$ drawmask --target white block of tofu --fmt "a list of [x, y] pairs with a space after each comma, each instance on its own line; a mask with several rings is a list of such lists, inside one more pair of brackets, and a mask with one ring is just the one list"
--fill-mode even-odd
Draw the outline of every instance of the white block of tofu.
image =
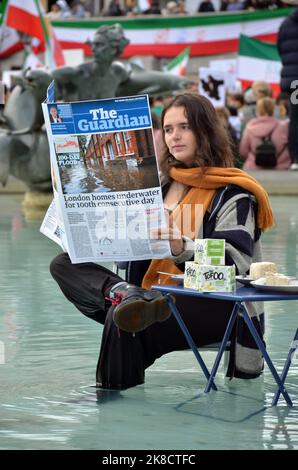
[[282, 274], [278, 273], [266, 273], [265, 277], [266, 283], [266, 285], [271, 286], [285, 286], [290, 285], [291, 278]]
[[258, 262], [250, 264], [250, 268], [249, 277], [253, 279], [254, 280], [261, 278], [259, 277], [264, 277], [266, 273], [276, 273], [277, 271], [277, 267], [275, 263], [271, 262]]

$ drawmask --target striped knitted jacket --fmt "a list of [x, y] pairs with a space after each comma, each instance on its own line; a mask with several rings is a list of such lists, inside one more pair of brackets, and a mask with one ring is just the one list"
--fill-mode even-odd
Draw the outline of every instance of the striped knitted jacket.
[[[228, 185], [216, 193], [212, 206], [206, 213], [203, 223], [203, 238], [225, 239], [226, 243], [225, 264], [230, 265], [235, 264], [237, 274], [248, 274], [251, 262], [262, 261], [260, 239], [261, 231], [256, 227], [257, 213], [257, 205], [255, 197], [250, 193], [235, 185]], [[230, 358], [227, 373], [228, 377], [247, 378], [254, 378], [259, 376], [263, 369], [263, 358], [240, 313], [231, 337]], [[264, 313], [263, 302], [246, 302], [246, 307], [261, 338], [263, 338], [264, 328]], [[193, 259], [193, 249], [173, 258], [180, 270], [184, 272], [184, 261]]]
[[[245, 274], [249, 272], [250, 263], [262, 260], [260, 239], [261, 231], [256, 227], [257, 211], [257, 204], [254, 196], [238, 187], [234, 186], [228, 186], [217, 193], [210, 214], [204, 222], [204, 238], [224, 238], [226, 242], [226, 264], [235, 264], [237, 274]], [[231, 337], [231, 354], [227, 373], [228, 377], [249, 378], [254, 378], [259, 376], [263, 369], [263, 358], [240, 313]], [[263, 338], [264, 328], [264, 302], [246, 302], [246, 307], [261, 338]]]

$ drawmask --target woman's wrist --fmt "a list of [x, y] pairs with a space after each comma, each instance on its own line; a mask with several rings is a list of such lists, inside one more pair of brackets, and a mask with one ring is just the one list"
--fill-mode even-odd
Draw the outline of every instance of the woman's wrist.
[[[182, 242], [182, 249], [178, 255], [175, 255], [173, 251], [171, 249], [172, 253], [172, 259], [175, 263], [176, 264], [180, 264], [186, 261], [193, 259], [194, 253], [194, 241], [186, 236], [182, 236], [181, 240]], [[175, 253], [177, 252], [174, 249]]]
[[184, 249], [184, 241], [182, 238], [177, 244], [177, 241], [171, 243], [171, 252], [173, 256], [179, 256], [183, 253]]

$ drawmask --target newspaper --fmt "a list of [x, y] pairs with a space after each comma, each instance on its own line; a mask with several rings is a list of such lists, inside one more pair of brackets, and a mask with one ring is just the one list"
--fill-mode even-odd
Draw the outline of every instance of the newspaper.
[[40, 229], [42, 233], [60, 245], [69, 255], [72, 263], [110, 261], [120, 261], [167, 258], [171, 255], [169, 241], [150, 238], [153, 230], [166, 225], [158, 167], [153, 137], [149, 103], [147, 95], [71, 103], [44, 102], [42, 106], [49, 141], [54, 199], [48, 210]]

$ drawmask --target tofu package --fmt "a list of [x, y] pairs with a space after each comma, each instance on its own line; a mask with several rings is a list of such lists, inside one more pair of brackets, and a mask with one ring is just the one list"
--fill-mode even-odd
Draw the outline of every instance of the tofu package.
[[235, 271], [235, 266], [225, 266], [203, 265], [193, 262], [186, 262], [185, 265], [184, 288], [191, 288], [203, 292], [234, 292], [236, 288]]
[[199, 278], [200, 266], [199, 264], [194, 262], [188, 261], [189, 262], [185, 262], [184, 285], [185, 288], [189, 288], [197, 290], [200, 290], [199, 285]]
[[225, 265], [225, 239], [195, 239], [194, 252], [194, 261], [199, 264], [206, 265]]

